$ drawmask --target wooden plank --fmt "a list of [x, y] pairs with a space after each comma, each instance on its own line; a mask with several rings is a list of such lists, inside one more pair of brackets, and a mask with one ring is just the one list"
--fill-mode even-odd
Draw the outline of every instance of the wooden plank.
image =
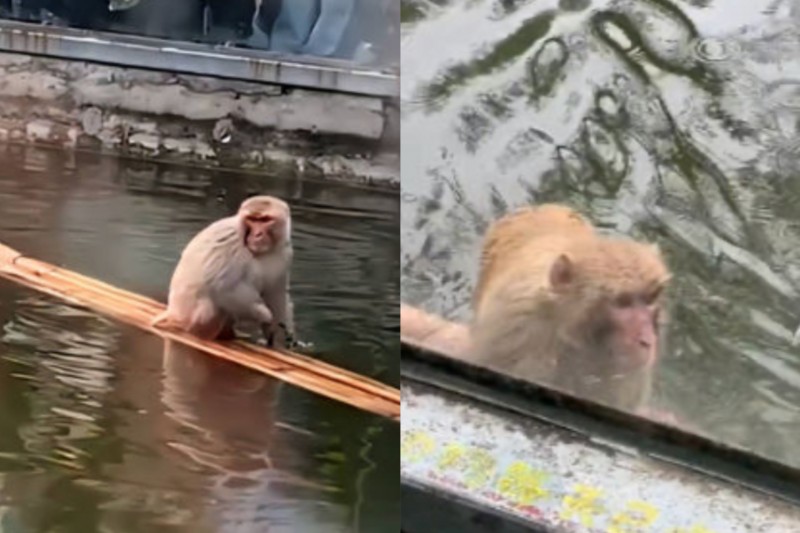
[[292, 352], [272, 350], [242, 341], [220, 342], [203, 340], [186, 333], [159, 329], [149, 326], [152, 319], [164, 309], [164, 305], [156, 301], [45, 262], [23, 256], [20, 252], [0, 243], [0, 276], [12, 281], [75, 304], [84, 306], [167, 339], [173, 340], [215, 356], [249, 368], [312, 392], [397, 421], [400, 417], [400, 394], [398, 389], [312, 358]]

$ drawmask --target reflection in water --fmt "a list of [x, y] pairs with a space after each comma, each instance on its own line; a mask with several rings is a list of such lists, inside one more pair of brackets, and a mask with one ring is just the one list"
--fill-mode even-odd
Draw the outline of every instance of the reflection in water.
[[[107, 531], [380, 531], [399, 527], [398, 426], [392, 423], [214, 359], [95, 314], [0, 280], [0, 489], [8, 512], [0, 508], [1, 519], [22, 530]], [[296, 259], [292, 285], [299, 335], [319, 349], [319, 358], [396, 385], [397, 381], [397, 200], [390, 195], [328, 184], [277, 180], [144, 165], [85, 155], [70, 156], [34, 149], [0, 148], [5, 171], [0, 173], [0, 240], [31, 255], [164, 301], [168, 279], [183, 245], [211, 220], [231, 213], [246, 194], [259, 192], [281, 196], [293, 204]]]
[[467, 320], [481, 236], [490, 221], [521, 204], [554, 201], [574, 206], [608, 232], [659, 242], [676, 277], [669, 293], [668, 352], [656, 384], [659, 402], [717, 437], [799, 465], [796, 447], [800, 417], [800, 367], [791, 339], [800, 319], [800, 257], [799, 164], [800, 3], [793, 0], [739, 3], [666, 1], [508, 2], [498, 0], [461, 4], [403, 1], [403, 57], [414, 58], [402, 66], [402, 157], [404, 204], [402, 284], [403, 300], [459, 320]]
[[[204, 471], [209, 494], [215, 505], [206, 522], [217, 525], [211, 530], [251, 529], [328, 531], [332, 524], [346, 523], [346, 514], [341, 507], [326, 505], [321, 501], [320, 493], [336, 493], [335, 487], [310, 481], [282, 470], [280, 465], [296, 463], [310, 450], [295, 438], [295, 442], [280, 442], [280, 434], [275, 426], [275, 398], [279, 384], [274, 381], [166, 340], [164, 351], [164, 385], [162, 401], [173, 424], [165, 424], [164, 431], [167, 446], [181, 456], [186, 469]], [[316, 516], [309, 524], [305, 516]]]

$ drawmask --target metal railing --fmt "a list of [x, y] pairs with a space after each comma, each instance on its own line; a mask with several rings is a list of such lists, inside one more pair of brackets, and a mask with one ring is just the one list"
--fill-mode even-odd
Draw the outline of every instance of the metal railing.
[[761, 531], [793, 533], [800, 522], [800, 470], [710, 439], [499, 374], [406, 344], [402, 347], [402, 443], [401, 476], [403, 488], [403, 533], [433, 531], [474, 532], [507, 531], [580, 532], [725, 533]]
[[218, 77], [380, 97], [393, 98], [399, 96], [399, 77], [397, 73], [356, 67], [349, 61], [301, 56], [288, 56], [280, 53], [168, 40], [122, 34], [56, 27], [0, 19], [0, 51], [148, 69], [166, 70], [183, 73]]

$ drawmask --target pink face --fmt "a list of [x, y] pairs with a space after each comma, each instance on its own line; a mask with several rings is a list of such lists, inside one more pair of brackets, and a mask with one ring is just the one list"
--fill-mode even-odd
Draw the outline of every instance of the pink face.
[[252, 253], [257, 255], [268, 252], [274, 246], [276, 239], [276, 226], [277, 218], [267, 214], [261, 213], [244, 216], [245, 242], [247, 247]]
[[623, 295], [613, 302], [608, 310], [611, 329], [610, 347], [620, 370], [630, 370], [655, 364], [658, 355], [659, 335], [658, 331], [659, 303], [653, 299], [649, 301], [629, 295]]

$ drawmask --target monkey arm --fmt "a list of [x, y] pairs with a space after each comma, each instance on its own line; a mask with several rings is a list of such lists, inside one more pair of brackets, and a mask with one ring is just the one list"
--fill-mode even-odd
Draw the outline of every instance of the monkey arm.
[[464, 358], [469, 351], [470, 341], [469, 331], [466, 325], [450, 322], [442, 318], [406, 304], [401, 304], [401, 335], [404, 340], [435, 351], [457, 358]]
[[279, 277], [274, 284], [264, 290], [261, 296], [265, 304], [271, 311], [273, 315], [273, 322], [270, 326], [269, 330], [275, 344], [279, 346], [284, 346], [293, 341], [294, 334], [293, 311], [293, 306], [288, 292], [289, 284], [288, 272]]

